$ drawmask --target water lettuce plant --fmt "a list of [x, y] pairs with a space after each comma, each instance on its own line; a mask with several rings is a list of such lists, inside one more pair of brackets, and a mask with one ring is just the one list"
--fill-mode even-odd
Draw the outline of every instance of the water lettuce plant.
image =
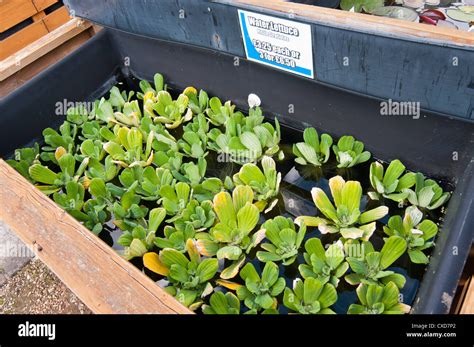
[[370, 180], [372, 187], [375, 191], [373, 192], [368, 192], [369, 197], [374, 200], [378, 200], [382, 197], [399, 202], [404, 201], [408, 195], [407, 189], [412, 187], [415, 183], [415, 173], [409, 172], [403, 174], [405, 171], [405, 166], [398, 160], [393, 160], [389, 165], [385, 173], [384, 168], [382, 164], [378, 162], [373, 162], [370, 167]]
[[75, 210], [79, 211], [83, 208], [85, 194], [85, 190], [83, 185], [74, 181], [69, 181], [66, 185], [64, 190], [61, 192], [57, 192], [53, 193], [53, 200], [64, 209], [69, 212]]
[[105, 151], [113, 158], [113, 162], [123, 167], [143, 166], [150, 166], [153, 160], [153, 153], [152, 149], [153, 133], [147, 136], [145, 149], [143, 146], [143, 137], [142, 132], [136, 128], [119, 127], [116, 131], [114, 140], [108, 142], [103, 145]]
[[444, 192], [437, 182], [431, 179], [426, 179], [422, 173], [416, 173], [415, 180], [415, 190], [407, 188], [403, 190], [407, 195], [407, 199], [410, 204], [423, 208], [430, 210], [436, 209], [442, 206], [450, 197], [450, 193]]
[[279, 152], [279, 145], [281, 137], [281, 132], [278, 120], [275, 117], [275, 127], [267, 122], [263, 122], [264, 117], [260, 115], [255, 115], [246, 117], [241, 113], [236, 113], [226, 120], [224, 133], [218, 128], [211, 129], [208, 135], [208, 148], [222, 154], [225, 158], [221, 161], [230, 161], [242, 164], [258, 161], [264, 155], [272, 156]]
[[82, 207], [82, 211], [76, 210], [69, 211], [70, 214], [79, 221], [94, 234], [99, 235], [102, 230], [105, 223], [110, 220], [110, 214], [107, 210], [105, 205], [99, 203], [98, 200], [93, 199], [89, 199], [84, 203]]
[[173, 216], [177, 215], [181, 211], [182, 211], [187, 207], [190, 202], [192, 198], [191, 193], [191, 187], [187, 183], [181, 182], [177, 182], [174, 186], [170, 185], [166, 185], [162, 186], [159, 193], [161, 197], [159, 201], [166, 211], [168, 215]]
[[346, 275], [345, 280], [352, 285], [357, 285], [361, 283], [370, 284], [387, 284], [389, 281], [395, 283], [398, 288], [403, 288], [406, 281], [405, 277], [402, 275], [386, 269], [394, 263], [407, 249], [407, 243], [403, 238], [396, 236], [391, 236], [385, 240], [385, 242], [380, 252], [375, 251], [372, 249], [366, 249], [363, 259], [359, 259], [355, 257], [347, 257], [346, 259], [350, 266], [352, 273]]
[[37, 187], [46, 194], [51, 194], [58, 191], [63, 187], [64, 187], [71, 181], [78, 182], [86, 169], [89, 162], [88, 158], [86, 158], [76, 167], [76, 161], [73, 155], [69, 153], [62, 147], [58, 147], [54, 153], [55, 159], [57, 161], [60, 171], [56, 173], [47, 167], [39, 163], [35, 163], [31, 166], [29, 168], [28, 172], [31, 179], [38, 183]]
[[304, 142], [300, 142], [293, 145], [293, 152], [296, 157], [295, 162], [301, 165], [306, 165], [310, 164], [314, 166], [320, 166], [328, 161], [333, 140], [331, 136], [327, 134], [322, 134], [320, 139], [317, 130], [311, 127], [305, 129], [303, 134]]
[[144, 99], [144, 107], [147, 107], [147, 112], [151, 114], [154, 122], [164, 124], [167, 129], [175, 129], [184, 122], [187, 122], [191, 120], [193, 116], [192, 109], [188, 108], [189, 100], [188, 96], [184, 94], [180, 94], [176, 100], [173, 99], [169, 92], [162, 90], [157, 93], [156, 97], [146, 100]]
[[198, 115], [192, 123], [190, 123], [184, 128], [184, 132], [181, 139], [178, 142], [179, 147], [182, 152], [188, 156], [194, 158], [200, 158], [204, 157], [207, 153], [207, 134], [209, 130], [209, 126], [207, 121], [203, 115]]
[[183, 210], [179, 212], [176, 216], [172, 218], [167, 220], [168, 223], [173, 223], [176, 229], [180, 231], [188, 229], [192, 229], [197, 232], [203, 231], [208, 229], [213, 226], [215, 221], [216, 215], [213, 210], [212, 202], [208, 200], [200, 202], [199, 201], [192, 199], [186, 206]]
[[276, 298], [285, 288], [285, 279], [279, 276], [278, 266], [272, 262], [267, 262], [264, 267], [261, 276], [257, 272], [255, 268], [251, 263], [247, 263], [240, 271], [240, 276], [245, 282], [245, 286], [242, 286], [237, 289], [237, 297], [244, 302], [245, 306], [254, 312], [259, 312], [262, 310], [275, 309], [279, 303]]
[[157, 230], [165, 218], [166, 216], [166, 212], [164, 208], [155, 208], [150, 211], [148, 221], [143, 222], [143, 225], [139, 224], [134, 227], [131, 231], [127, 230], [126, 229], [117, 242], [124, 247], [123, 255], [127, 260], [136, 257], [141, 257], [153, 248], [156, 237]]
[[185, 247], [187, 240], [194, 239], [196, 232], [201, 232], [210, 228], [215, 223], [215, 214], [213, 210], [211, 201], [204, 201], [200, 203], [196, 200], [191, 200], [181, 212], [166, 221], [168, 223], [173, 223], [173, 226], [167, 224], [164, 229], [164, 237], [156, 237], [154, 241], [155, 245], [160, 248], [172, 248], [181, 252], [185, 252]]
[[229, 118], [234, 114], [235, 106], [236, 105], [232, 105], [231, 101], [226, 101], [223, 106], [221, 100], [217, 97], [212, 97], [209, 101], [209, 107], [206, 111], [206, 114], [209, 120], [213, 125], [218, 126], [224, 125]]
[[251, 187], [255, 193], [255, 197], [258, 202], [257, 205], [262, 212], [267, 205], [269, 207], [264, 211], [267, 213], [277, 204], [278, 200], [277, 196], [279, 192], [281, 177], [281, 173], [277, 171], [275, 162], [271, 157], [265, 156], [261, 159], [261, 164], [263, 171], [256, 165], [252, 163], [247, 163], [242, 166], [239, 172], [234, 175], [233, 178], [235, 185], [246, 185]]
[[59, 132], [51, 128], [44, 129], [42, 133], [44, 141], [44, 145], [41, 147], [41, 151], [40, 156], [43, 161], [49, 161], [56, 162], [57, 160], [55, 153], [58, 148], [62, 148], [66, 153], [70, 153], [74, 154], [77, 146], [75, 142], [78, 131], [77, 125], [65, 121], [59, 128]]
[[214, 314], [235, 315], [240, 314], [240, 300], [232, 292], [228, 292], [224, 294], [223, 292], [214, 292], [211, 296], [209, 301], [209, 305], [205, 304], [201, 307], [204, 314]]
[[305, 279], [314, 278], [318, 280], [322, 283], [331, 283], [334, 287], [338, 286], [341, 277], [346, 274], [347, 270], [349, 269], [349, 265], [345, 260], [345, 255], [342, 243], [340, 242], [330, 245], [326, 250], [319, 238], [311, 238], [306, 241], [304, 257], [306, 264], [300, 264], [298, 268], [302, 277]]
[[429, 260], [428, 256], [423, 251], [433, 246], [433, 242], [432, 240], [436, 235], [438, 231], [437, 225], [429, 219], [423, 219], [423, 213], [415, 206], [409, 206], [406, 210], [403, 218], [398, 215], [390, 217], [387, 226], [384, 226], [383, 231], [389, 236], [399, 236], [406, 240], [407, 244], [407, 252], [412, 262], [419, 264], [427, 264]]
[[360, 284], [356, 290], [360, 304], [351, 304], [348, 310], [347, 314], [401, 314], [408, 313], [411, 307], [403, 303], [399, 302], [399, 289], [393, 282], [389, 282], [384, 286], [373, 284]]
[[282, 216], [278, 216], [273, 219], [268, 220], [261, 226], [265, 233], [265, 237], [271, 242], [261, 244], [261, 248], [266, 251], [257, 251], [257, 257], [261, 262], [278, 261], [282, 261], [285, 266], [291, 264], [297, 259], [298, 251], [306, 233], [306, 226], [302, 223], [297, 233], [293, 220]]
[[335, 314], [335, 312], [329, 307], [337, 301], [337, 292], [333, 285], [329, 283], [324, 283], [314, 278], [308, 278], [304, 280], [296, 280], [293, 289], [285, 288], [283, 302], [286, 307], [295, 312], [302, 314]]
[[226, 259], [233, 262], [228, 267], [221, 272], [221, 278], [228, 279], [236, 276], [245, 259], [244, 253], [248, 252], [258, 244], [264, 238], [264, 232], [260, 231], [250, 235], [255, 228], [258, 222], [260, 214], [258, 208], [253, 204], [254, 196], [252, 189], [248, 186], [237, 186], [233, 191], [232, 196], [227, 192], [221, 192], [215, 196], [213, 203], [214, 209], [218, 222], [213, 226], [209, 232], [205, 232], [197, 234], [197, 246], [202, 254], [208, 256], [217, 256], [218, 259]]
[[172, 248], [164, 248], [159, 254], [152, 252], [146, 253], [143, 258], [145, 267], [154, 272], [167, 277], [172, 285], [165, 288], [166, 291], [177, 298], [182, 304], [194, 310], [202, 304], [202, 298], [208, 295], [212, 292], [213, 288], [209, 281], [215, 276], [218, 270], [218, 260], [215, 258], [201, 258], [193, 241], [189, 239], [186, 244], [187, 256], [184, 254]]
[[33, 147], [29, 147], [20, 149], [16, 149], [14, 153], [14, 159], [9, 159], [5, 161], [23, 176], [29, 180], [30, 182], [34, 183], [34, 179], [30, 176], [29, 172], [29, 168], [34, 164], [40, 164], [38, 157], [40, 152], [39, 149], [39, 145], [36, 143]]
[[367, 211], [361, 212], [360, 207], [362, 195], [362, 188], [359, 182], [355, 181], [346, 181], [340, 176], [335, 176], [329, 180], [329, 185], [334, 202], [334, 206], [321, 188], [313, 188], [311, 191], [312, 198], [318, 210], [322, 213], [324, 217], [300, 216], [296, 219], [297, 224], [303, 222], [308, 226], [317, 226], [319, 230], [322, 234], [332, 233], [340, 233], [343, 238], [348, 239], [359, 239], [367, 242], [377, 227], [375, 222], [388, 214], [388, 208], [385, 206], [380, 206]]
[[336, 144], [332, 147], [337, 159], [338, 163], [337, 168], [349, 168], [361, 163], [365, 162], [369, 160], [371, 156], [370, 152], [364, 150], [364, 145], [362, 142], [354, 140], [354, 137], [345, 135], [341, 137], [338, 141], [337, 146]]
[[149, 212], [148, 208], [140, 204], [141, 198], [135, 193], [134, 188], [126, 192], [121, 196], [119, 201], [115, 201], [109, 208], [114, 217], [113, 223], [122, 230], [132, 230], [138, 224], [145, 225], [145, 218]]
[[85, 170], [85, 175], [88, 179], [99, 178], [107, 182], [113, 180], [117, 175], [119, 171], [118, 165], [114, 163], [111, 156], [106, 156], [104, 161], [100, 161], [93, 158], [89, 159], [86, 171]]

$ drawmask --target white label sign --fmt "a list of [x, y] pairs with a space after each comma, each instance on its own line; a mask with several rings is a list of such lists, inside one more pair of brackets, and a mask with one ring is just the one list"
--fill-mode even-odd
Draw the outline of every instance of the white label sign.
[[310, 78], [314, 78], [311, 29], [310, 25], [274, 17], [241, 10], [238, 10], [240, 23], [247, 59]]

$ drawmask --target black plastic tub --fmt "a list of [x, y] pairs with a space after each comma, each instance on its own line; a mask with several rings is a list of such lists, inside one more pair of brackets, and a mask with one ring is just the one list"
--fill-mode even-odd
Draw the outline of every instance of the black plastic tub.
[[[337, 137], [350, 133], [363, 142], [375, 157], [388, 161], [398, 158], [406, 164], [407, 168], [446, 181], [455, 188], [428, 267], [413, 305], [413, 313], [448, 313], [465, 262], [472, 242], [474, 226], [474, 162], [473, 158], [474, 136], [474, 123], [457, 118], [450, 118], [423, 111], [418, 119], [401, 116], [380, 116], [380, 99], [368, 97], [295, 76], [243, 60], [235, 67], [232, 55], [192, 46], [143, 37], [106, 29], [69, 56], [43, 72], [0, 102], [0, 156], [6, 158], [17, 148], [27, 145], [41, 136], [42, 129], [59, 125], [65, 118], [55, 115], [57, 103], [91, 101], [103, 94], [120, 79], [129, 78], [152, 79], [154, 72], [161, 71], [170, 87], [181, 88], [191, 85], [204, 89], [211, 95], [217, 95], [223, 100], [231, 99], [242, 109], [246, 108], [247, 95], [251, 92], [258, 94], [262, 100], [262, 108], [268, 116], [278, 116], [281, 123], [296, 129], [312, 126]], [[295, 113], [289, 113], [290, 104]]]

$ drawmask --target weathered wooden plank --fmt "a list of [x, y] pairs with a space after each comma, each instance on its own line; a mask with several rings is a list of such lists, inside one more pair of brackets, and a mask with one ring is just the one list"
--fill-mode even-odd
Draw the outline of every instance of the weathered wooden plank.
[[228, 3], [239, 5], [250, 5], [281, 12], [294, 16], [300, 16], [314, 20], [322, 24], [350, 29], [357, 31], [365, 31], [389, 36], [411, 38], [420, 38], [430, 40], [434, 42], [446, 42], [457, 45], [466, 46], [474, 46], [474, 34], [465, 31], [428, 25], [383, 17], [351, 12], [335, 9], [321, 7], [297, 3], [285, 2], [281, 0], [276, 1], [258, 0], [219, 0], [219, 2]]
[[0, 220], [8, 224], [25, 243], [33, 248], [39, 258], [95, 313], [192, 313], [183, 306], [130, 263], [122, 258], [106, 244], [79, 223], [20, 175], [5, 162], [0, 159]]
[[0, 32], [4, 32], [17, 24], [29, 18], [34, 15], [38, 12], [33, 4], [31, 0], [5, 0], [0, 2]]
[[471, 276], [467, 283], [466, 284], [466, 293], [462, 302], [461, 308], [459, 313], [462, 314], [474, 314], [474, 276]]
[[76, 36], [70, 39], [59, 46], [33, 62], [31, 64], [27, 65], [4, 80], [0, 82], [0, 98], [4, 97], [28, 81], [46, 68], [64, 57], [87, 41], [93, 35], [92, 28], [82, 32]]
[[8, 37], [0, 42], [0, 60], [4, 59], [18, 51], [24, 47], [34, 42], [48, 33], [45, 24], [40, 20], [28, 26]]
[[91, 24], [80, 19], [74, 18], [58, 28], [40, 38], [34, 42], [0, 62], [0, 81], [2, 81], [29, 64], [78, 34], [89, 28]]
[[50, 32], [54, 30], [67, 22], [71, 19], [68, 12], [66, 7], [62, 7], [47, 15], [43, 20], [44, 23], [48, 31]]
[[49, 7], [58, 2], [58, 0], [33, 0], [33, 3], [37, 10], [37, 11], [41, 11]]

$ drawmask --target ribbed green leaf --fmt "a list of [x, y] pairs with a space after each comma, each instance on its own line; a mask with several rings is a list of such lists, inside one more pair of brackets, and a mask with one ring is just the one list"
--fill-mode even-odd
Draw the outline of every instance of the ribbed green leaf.
[[[311, 193], [314, 202], [317, 208], [327, 217], [333, 220], [337, 220], [337, 214], [336, 210], [323, 190], [319, 188], [312, 188]], [[305, 222], [306, 225], [311, 225], [307, 223]]]
[[326, 284], [325, 284], [321, 293], [318, 300], [322, 308], [327, 308], [336, 303], [337, 299], [337, 294], [336, 290], [334, 286], [328, 283]]
[[160, 259], [163, 264], [169, 268], [174, 264], [177, 264], [185, 268], [186, 268], [189, 261], [184, 254], [174, 249], [168, 248], [164, 249], [160, 252]]
[[237, 223], [240, 230], [246, 233], [248, 233], [254, 229], [257, 224], [259, 217], [259, 211], [257, 207], [249, 202], [247, 202], [245, 206], [238, 211], [237, 216]]
[[48, 168], [39, 164], [33, 164], [29, 169], [29, 173], [32, 179], [38, 182], [52, 185], [58, 177], [58, 175]]
[[214, 209], [220, 221], [225, 224], [231, 224], [236, 222], [236, 215], [233, 204], [232, 199], [229, 193], [225, 192], [220, 192], [215, 196], [213, 201]]
[[209, 259], [204, 259], [198, 266], [196, 270], [196, 275], [199, 276], [200, 283], [203, 283], [213, 278], [215, 275], [218, 269], [218, 260], [214, 258], [207, 258]]
[[382, 218], [387, 215], [389, 211], [388, 207], [384, 206], [380, 206], [378, 207], [365, 212], [360, 215], [359, 221], [361, 224], [365, 224], [374, 221], [378, 220]]
[[428, 240], [435, 236], [438, 232], [438, 228], [436, 224], [430, 220], [423, 220], [417, 227], [417, 229], [421, 230], [423, 232], [423, 236], [422, 236], [424, 240]]
[[275, 263], [271, 262], [267, 262], [262, 272], [262, 282], [264, 282], [271, 286], [277, 281], [279, 272], [278, 267]]
[[306, 305], [310, 305], [317, 301], [318, 301], [323, 289], [323, 284], [318, 280], [313, 278], [309, 278], [304, 281], [304, 287], [303, 300]]
[[402, 174], [405, 170], [405, 166], [397, 159], [392, 161], [391, 161], [383, 178], [383, 182], [384, 186], [388, 187], [392, 185]]
[[360, 206], [360, 202], [362, 194], [362, 189], [360, 183], [357, 181], [347, 181], [344, 186], [342, 190], [341, 202], [350, 210], [348, 211], [358, 210]]
[[402, 255], [405, 251], [407, 247], [407, 243], [404, 239], [397, 236], [390, 236], [386, 241], [381, 251], [381, 258], [380, 265], [382, 269], [386, 269], [388, 267]]

